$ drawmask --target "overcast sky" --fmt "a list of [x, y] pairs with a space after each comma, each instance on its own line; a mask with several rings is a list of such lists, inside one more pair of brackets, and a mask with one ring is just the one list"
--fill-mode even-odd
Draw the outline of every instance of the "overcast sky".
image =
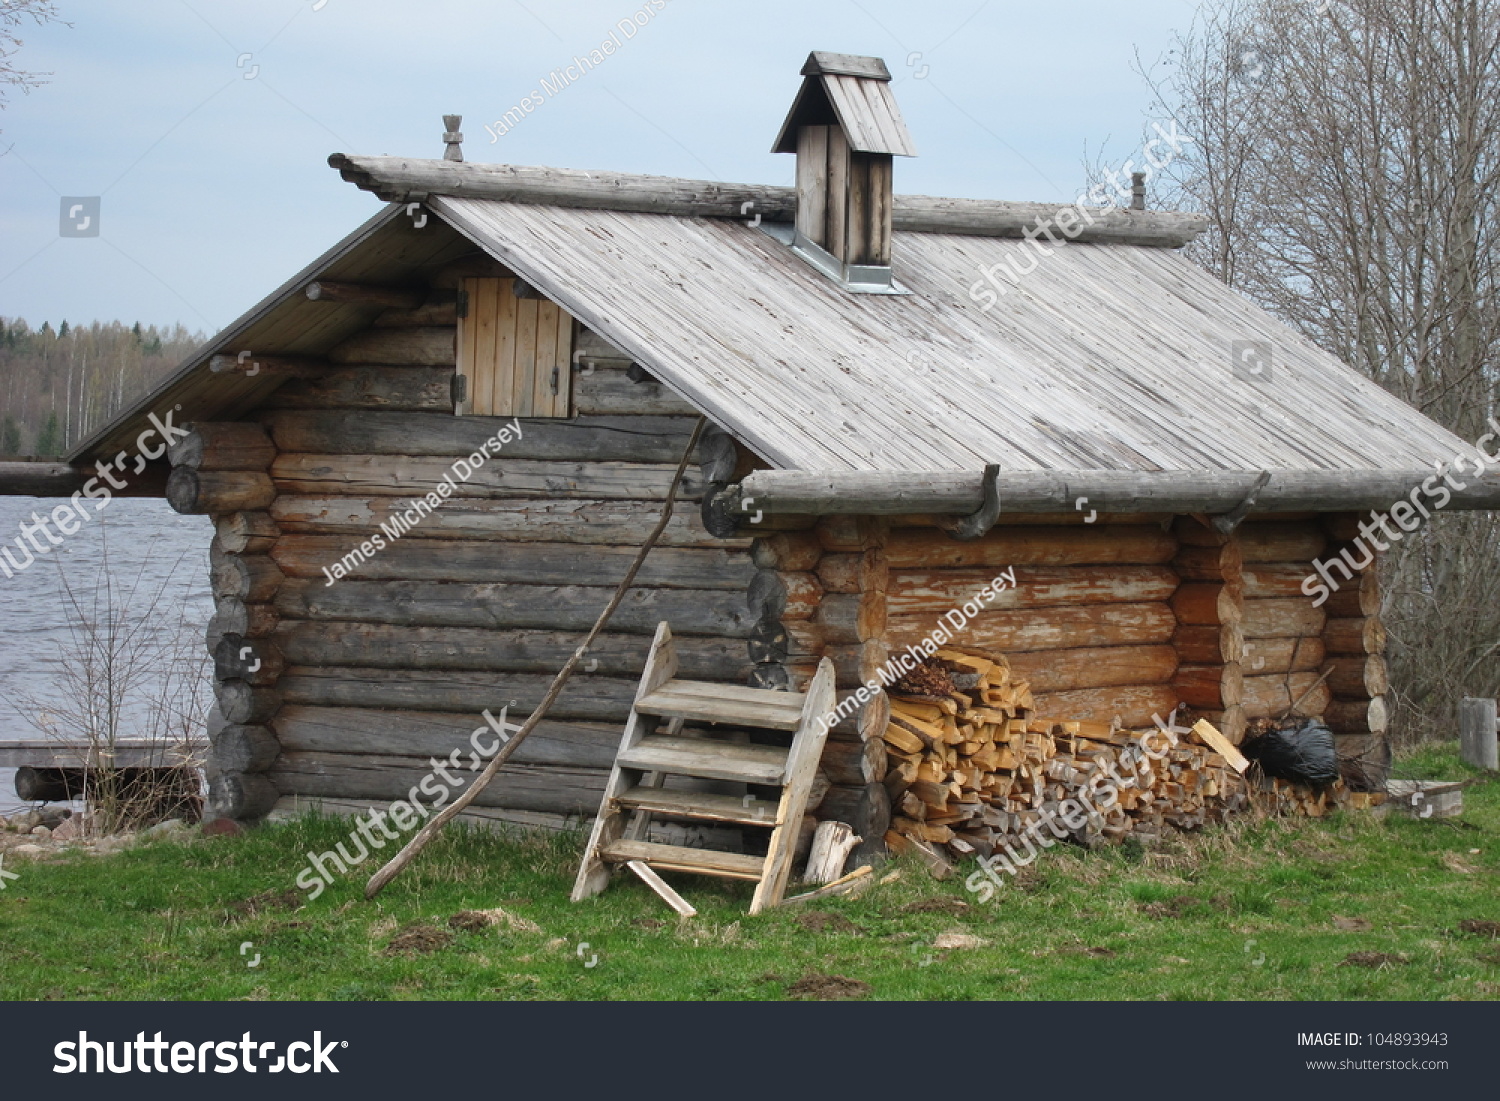
[[[971, 197], [1069, 201], [1084, 183], [1083, 154], [1104, 144], [1112, 164], [1135, 156], [1149, 93], [1131, 68], [1136, 55], [1155, 60], [1193, 16], [1192, 0], [923, 0], [667, 0], [659, 11], [639, 0], [57, 0], [71, 27], [24, 28], [23, 68], [51, 72], [49, 83], [0, 111], [0, 315], [52, 322], [121, 319], [217, 331], [379, 208], [377, 199], [342, 181], [325, 162], [331, 152], [440, 156], [443, 113], [463, 114], [466, 160], [628, 171], [733, 181], [791, 183], [793, 158], [767, 152], [798, 86], [801, 63], [812, 49], [884, 56], [920, 157], [897, 162], [898, 191]], [[613, 29], [625, 43], [604, 65], [552, 96], [496, 142], [486, 130], [559, 68], [599, 45]], [[101, 197], [98, 237], [60, 237], [60, 204], [62, 197]], [[645, 24], [628, 40], [616, 25], [638, 12]]]

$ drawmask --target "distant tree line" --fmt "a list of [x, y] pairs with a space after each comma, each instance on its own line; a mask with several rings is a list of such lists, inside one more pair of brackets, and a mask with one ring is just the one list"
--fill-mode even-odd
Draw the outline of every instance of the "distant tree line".
[[72, 327], [65, 319], [55, 330], [46, 320], [35, 330], [25, 320], [0, 317], [0, 457], [58, 458], [126, 405], [151, 389], [205, 339], [179, 325], [165, 328], [111, 322]]

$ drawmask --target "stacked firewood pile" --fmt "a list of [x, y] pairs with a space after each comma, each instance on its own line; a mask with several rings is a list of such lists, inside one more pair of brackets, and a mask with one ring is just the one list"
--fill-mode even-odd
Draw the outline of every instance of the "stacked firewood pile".
[[1058, 836], [1046, 826], [1049, 820], [1086, 847], [1132, 837], [1148, 842], [1160, 838], [1167, 826], [1188, 830], [1219, 821], [1248, 803], [1248, 784], [1231, 760], [1246, 764], [1229, 743], [1206, 723], [1171, 746], [1160, 732], [1122, 729], [1106, 723], [1034, 718], [1029, 685], [1012, 677], [1004, 660], [955, 650], [941, 650], [890, 689], [891, 717], [885, 735], [889, 764], [886, 781], [895, 815], [886, 841], [898, 852], [914, 840], [945, 846], [954, 856], [988, 855], [1007, 846], [1024, 854], [1026, 833]]

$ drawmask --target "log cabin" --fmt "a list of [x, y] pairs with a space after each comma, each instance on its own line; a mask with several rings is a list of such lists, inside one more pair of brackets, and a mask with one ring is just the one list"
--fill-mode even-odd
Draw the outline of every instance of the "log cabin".
[[[1125, 206], [1037, 204], [896, 194], [892, 166], [915, 151], [880, 59], [814, 52], [773, 148], [796, 159], [793, 187], [465, 163], [451, 116], [443, 159], [333, 155], [332, 168], [383, 202], [376, 214], [223, 331], [158, 387], [75, 448], [66, 467], [6, 474], [11, 492], [72, 494], [104, 463], [145, 455], [148, 481], [180, 512], [211, 515], [217, 712], [211, 724], [210, 815], [248, 823], [314, 806], [349, 814], [401, 798], [490, 711], [525, 716], [591, 624], [658, 515], [674, 470], [700, 418], [707, 421], [677, 514], [581, 675], [470, 812], [479, 819], [556, 827], [594, 813], [656, 624], [669, 622], [686, 676], [796, 691], [828, 655], [845, 693], [869, 683], [1004, 570], [1015, 579], [968, 621], [953, 644], [1004, 656], [1032, 688], [1038, 715], [1139, 725], [1187, 704], [1238, 741], [1249, 720], [1291, 710], [1326, 719], [1346, 757], [1378, 757], [1387, 725], [1380, 595], [1360, 513], [1389, 509], [1472, 448], [1193, 265], [1179, 251], [1206, 227], [1199, 217]], [[879, 692], [832, 729], [814, 811], [878, 842], [891, 819]], [[1495, 478], [1471, 477], [1445, 491], [1447, 508], [1491, 508], [1500, 500]], [[170, 451], [141, 441], [168, 425]]]

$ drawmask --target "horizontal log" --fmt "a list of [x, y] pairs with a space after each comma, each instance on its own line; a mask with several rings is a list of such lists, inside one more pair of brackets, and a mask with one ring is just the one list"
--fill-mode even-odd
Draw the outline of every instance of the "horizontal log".
[[1324, 721], [1337, 734], [1359, 734], [1382, 735], [1387, 732], [1389, 724], [1389, 711], [1384, 697], [1378, 697], [1370, 700], [1357, 700], [1333, 698], [1324, 710]]
[[519, 435], [513, 427], [495, 460], [554, 460], [559, 462], [634, 463], [677, 466], [697, 421], [690, 417], [601, 416], [566, 419], [523, 419], [372, 410], [285, 410], [265, 413], [259, 417], [280, 451], [333, 456], [436, 456], [451, 462], [479, 450], [503, 428], [519, 422]]
[[[439, 196], [434, 204], [442, 210], [442, 196], [491, 199], [518, 203], [702, 217], [744, 218], [747, 202], [758, 216], [771, 221], [792, 221], [795, 208], [795, 188], [772, 185], [738, 184], [610, 172], [335, 154], [328, 161], [346, 180], [387, 200], [405, 202], [410, 197]], [[1067, 204], [1023, 203], [896, 194], [892, 207], [893, 228], [902, 231], [1020, 238], [1041, 221], [1053, 219]], [[1077, 240], [1174, 248], [1187, 244], [1207, 227], [1200, 215], [1120, 209], [1091, 210], [1079, 229]]]
[[1171, 567], [1182, 580], [1220, 581], [1240, 578], [1243, 568], [1242, 550], [1237, 540], [1217, 546], [1180, 545]]
[[214, 681], [214, 690], [219, 710], [227, 723], [245, 725], [262, 725], [273, 719], [283, 700], [276, 688], [256, 687], [241, 679]]
[[825, 640], [837, 644], [851, 644], [881, 637], [887, 626], [886, 603], [883, 594], [873, 592], [861, 594], [824, 593], [813, 618], [814, 622], [823, 629]]
[[[522, 721], [539, 702], [553, 681], [553, 674], [404, 670], [351, 667], [290, 666], [277, 686], [285, 703], [329, 707], [373, 707], [422, 711], [468, 712], [478, 717], [485, 710], [509, 706], [516, 721]], [[638, 678], [616, 678], [590, 674], [574, 674], [549, 714], [554, 718], [623, 723], [633, 702]]]
[[403, 328], [429, 326], [457, 326], [457, 290], [433, 290], [422, 304], [412, 308], [387, 308], [373, 318], [369, 325], [374, 328]]
[[214, 660], [214, 676], [221, 681], [236, 679], [243, 680], [255, 687], [268, 687], [274, 685], [285, 668], [286, 663], [281, 648], [271, 639], [248, 639], [244, 636], [232, 633], [224, 633], [211, 652]]
[[823, 597], [822, 587], [813, 573], [781, 571], [763, 569], [755, 571], [747, 586], [746, 604], [751, 616], [758, 622], [773, 620], [787, 621], [808, 619], [812, 617]]
[[1242, 744], [1248, 725], [1248, 720], [1241, 705], [1219, 711], [1206, 710], [1200, 713], [1201, 717], [1206, 719], [1216, 727], [1232, 745]]
[[219, 515], [215, 520], [215, 532], [222, 550], [230, 554], [262, 554], [270, 550], [281, 530], [268, 511], [244, 511]]
[[892, 570], [919, 568], [992, 567], [1002, 570], [1010, 566], [1155, 565], [1168, 563], [1176, 553], [1177, 541], [1157, 528], [1132, 525], [1118, 525], [1109, 527], [1083, 527], [996, 528], [983, 538], [968, 542], [957, 542], [935, 532], [905, 529], [892, 532], [885, 548]]
[[305, 288], [305, 296], [312, 301], [373, 306], [406, 310], [411, 310], [420, 306], [426, 298], [426, 290], [422, 288], [408, 288], [368, 284], [320, 280], [309, 283]]
[[835, 514], [821, 517], [815, 527], [816, 534], [825, 551], [844, 553], [861, 552], [879, 544], [887, 529], [886, 522], [882, 518], [865, 515]]
[[260, 472], [206, 472], [180, 466], [173, 469], [167, 481], [165, 495], [170, 506], [177, 512], [188, 515], [263, 510], [274, 500], [276, 490], [270, 477]]
[[[481, 807], [471, 804], [453, 820], [467, 825], [495, 831], [512, 832], [518, 827], [525, 830], [572, 831], [588, 825], [589, 817], [491, 807]], [[387, 813], [391, 801], [317, 796], [288, 796], [280, 799], [265, 820], [269, 822], [290, 822], [306, 816], [310, 811], [322, 815], [367, 819], [371, 810]]]
[[1279, 638], [1320, 635], [1327, 616], [1321, 608], [1315, 607], [1307, 598], [1298, 596], [1290, 599], [1261, 599], [1244, 601], [1242, 625], [1246, 639], [1267, 638]]
[[268, 776], [261, 774], [222, 772], [209, 781], [204, 819], [211, 821], [217, 819], [229, 819], [242, 822], [253, 822], [267, 815], [281, 796], [277, 786]]
[[[1177, 624], [1168, 604], [1156, 603], [1109, 604], [1049, 609], [1044, 615], [1031, 611], [981, 613], [957, 632], [952, 641], [958, 646], [993, 650], [1005, 655], [1021, 651], [1074, 649], [1091, 646], [1115, 646], [1169, 643]], [[935, 616], [890, 616], [886, 636], [894, 650], [916, 645], [939, 625]]]
[[[275, 726], [281, 747], [288, 752], [313, 752], [445, 758], [457, 748], [466, 762], [471, 749], [488, 750], [498, 737], [482, 712], [393, 711], [354, 707], [319, 707], [288, 705], [277, 714]], [[619, 745], [621, 729], [618, 724], [556, 721], [544, 719], [517, 748], [510, 760], [518, 764], [543, 764], [610, 769]], [[512, 711], [502, 717], [508, 727], [518, 727], [523, 720]], [[490, 709], [495, 721], [503, 721], [500, 710]]]
[[188, 426], [188, 435], [175, 442], [168, 450], [168, 458], [174, 467], [183, 466], [202, 471], [266, 471], [277, 453], [275, 446], [260, 424], [248, 422], [200, 422]]
[[1239, 660], [1247, 674], [1256, 675], [1292, 672], [1319, 671], [1325, 663], [1326, 649], [1320, 637], [1249, 638], [1244, 641]]
[[[375, 799], [405, 802], [425, 779], [429, 779], [429, 789], [446, 792], [445, 804], [467, 788], [474, 775], [466, 769], [449, 771], [458, 784], [452, 785], [431, 776], [432, 770], [427, 758], [299, 752], [284, 754], [270, 776], [283, 795]], [[476, 797], [476, 805], [585, 816], [592, 816], [597, 810], [609, 773], [603, 769], [556, 766], [506, 764]], [[415, 797], [430, 810], [436, 797], [419, 789]], [[386, 855], [392, 855], [399, 842], [390, 842]]]
[[1185, 582], [1177, 589], [1170, 601], [1170, 606], [1178, 622], [1182, 624], [1204, 626], [1243, 623], [1242, 603], [1232, 585], [1213, 582]]
[[1344, 583], [1338, 591], [1332, 593], [1323, 604], [1323, 609], [1330, 618], [1360, 618], [1377, 616], [1381, 611], [1382, 602], [1378, 571], [1370, 569], [1362, 572], [1358, 585]]
[[283, 378], [287, 379], [316, 378], [332, 369], [332, 364], [325, 358], [293, 355], [265, 355], [246, 351], [238, 353], [213, 354], [209, 361], [210, 372], [214, 374], [234, 374], [248, 377]]
[[[272, 605], [248, 605], [236, 598], [216, 598], [214, 620], [217, 624], [219, 634], [237, 634], [253, 639], [265, 637], [273, 632], [280, 617]], [[210, 645], [209, 650], [213, 651], [214, 647]]]
[[[118, 497], [163, 497], [169, 471], [165, 463], [148, 464], [141, 473], [130, 473], [123, 489], [112, 488], [108, 480], [101, 476], [96, 467], [73, 466], [63, 463], [21, 461], [17, 462], [0, 462], [0, 496], [25, 496], [41, 498], [68, 498], [90, 486], [93, 493], [99, 496], [101, 488]], [[116, 482], [122, 480], [117, 472], [111, 472]]]
[[1169, 678], [1181, 702], [1198, 710], [1219, 711], [1240, 706], [1242, 698], [1242, 669], [1238, 663], [1231, 662], [1227, 664], [1184, 664], [1177, 668], [1174, 675]]
[[282, 385], [262, 404], [261, 409], [286, 410], [342, 409], [421, 412], [453, 411], [452, 390], [453, 368], [388, 367], [349, 367], [328, 370], [313, 378], [293, 380]]
[[635, 382], [623, 368], [606, 368], [581, 357], [581, 368], [574, 373], [573, 409], [576, 414], [582, 416], [609, 415], [634, 415], [681, 416], [696, 415], [696, 408], [654, 378]]
[[[1002, 589], [986, 606], [993, 611], [1065, 605], [1153, 602], [1169, 600], [1180, 582], [1171, 566], [1122, 566], [1020, 566], [1015, 570], [1016, 585]], [[886, 587], [889, 614], [942, 613], [971, 601], [997, 576], [993, 570], [972, 569], [922, 570], [892, 570]]]
[[[359, 548], [366, 557], [362, 565], [351, 557], [355, 576], [367, 580], [490, 582], [521, 584], [606, 586], [619, 584], [638, 552], [630, 546], [593, 546], [586, 548], [564, 544], [514, 543], [501, 547], [489, 542], [423, 539], [410, 536], [386, 544], [371, 555], [356, 539], [331, 536], [285, 535], [276, 543], [271, 556], [287, 577], [329, 580], [324, 572]], [[744, 591], [755, 574], [748, 555], [741, 551], [667, 547], [654, 549], [637, 574], [635, 585], [642, 588], [661, 587]]]
[[1322, 636], [1328, 655], [1354, 654], [1379, 654], [1384, 652], [1386, 644], [1386, 632], [1380, 620], [1374, 617], [1366, 618], [1331, 618], [1326, 621]]
[[212, 569], [212, 591], [215, 596], [234, 598], [249, 604], [269, 603], [284, 580], [282, 572], [269, 555], [225, 555], [224, 561]]
[[1307, 563], [1267, 563], [1254, 564], [1244, 569], [1242, 576], [1246, 600], [1275, 599], [1309, 599], [1302, 589], [1303, 581], [1313, 572]]
[[[663, 500], [671, 486], [676, 465], [604, 462], [569, 462], [522, 460], [503, 457], [489, 460], [467, 478], [453, 471], [453, 459], [423, 456], [281, 454], [270, 470], [277, 489], [284, 493], [304, 495], [375, 495], [405, 498], [424, 496], [446, 487], [457, 498], [545, 498], [576, 497]], [[680, 492], [681, 500], [692, 500], [703, 491], [696, 474], [690, 471], [684, 478]], [[234, 504], [232, 508], [266, 507], [270, 500], [254, 505]]]
[[826, 592], [853, 594], [871, 592], [885, 592], [889, 584], [890, 571], [883, 549], [873, 548], [862, 553], [831, 553], [823, 555], [817, 562], [816, 572], [820, 582]]
[[1327, 540], [1320, 526], [1313, 522], [1269, 522], [1244, 524], [1238, 531], [1243, 559], [1248, 569], [1252, 564], [1267, 563], [1310, 562], [1324, 552]]
[[367, 364], [389, 366], [440, 366], [452, 368], [456, 363], [456, 328], [445, 326], [382, 329], [374, 328], [362, 330], [330, 350], [326, 357], [334, 364]]
[[855, 741], [881, 739], [889, 722], [890, 710], [890, 699], [884, 690], [877, 690], [861, 704], [856, 698], [854, 705], [845, 705], [852, 692], [838, 692], [838, 702], [845, 710], [835, 713], [844, 715], [828, 731], [828, 739]]
[[890, 826], [891, 812], [889, 796], [884, 786], [878, 783], [868, 783], [860, 785], [832, 785], [814, 813], [820, 821], [840, 821], [848, 824], [861, 839], [881, 838]]
[[[613, 594], [612, 587], [598, 586], [458, 583], [454, 582], [344, 580], [331, 587], [320, 581], [291, 579], [277, 593], [276, 611], [287, 619], [346, 620], [423, 627], [565, 630], [588, 631]], [[613, 631], [652, 635], [661, 621], [670, 622], [674, 634], [747, 639], [757, 623], [745, 607], [743, 595], [737, 591], [647, 587], [632, 587], [608, 625]]]
[[1326, 665], [1332, 670], [1326, 682], [1333, 696], [1352, 699], [1370, 699], [1383, 696], [1389, 691], [1389, 678], [1386, 663], [1383, 657], [1377, 654], [1352, 656], [1336, 656], [1328, 659]]
[[[1226, 513], [1239, 507], [1254, 488], [1260, 472], [1001, 471], [997, 480], [1003, 510], [1040, 514], [1076, 512], [1076, 500], [1087, 496], [1091, 508], [1108, 513]], [[740, 498], [753, 498], [757, 509], [775, 513], [885, 515], [921, 513], [966, 514], [978, 511], [983, 499], [983, 470], [966, 471], [834, 472], [767, 470], [748, 474], [734, 490]], [[1259, 491], [1250, 513], [1323, 512], [1343, 508], [1384, 508], [1426, 477], [1428, 472], [1352, 471], [1278, 471]], [[1472, 482], [1448, 507], [1500, 508], [1500, 477], [1492, 476]], [[1308, 561], [1318, 553], [1286, 553], [1279, 547], [1276, 557], [1252, 559], [1247, 541], [1245, 561]], [[1321, 549], [1322, 532], [1310, 523], [1303, 530], [1317, 533]]]
[[[502, 671], [547, 673], [562, 668], [585, 638], [584, 632], [513, 629], [500, 630], [359, 623], [325, 623], [285, 619], [273, 639], [291, 665], [360, 666], [397, 669]], [[682, 675], [693, 678], [743, 681], [752, 666], [742, 640], [680, 636], [676, 647]], [[645, 634], [602, 633], [590, 647], [584, 667], [588, 672], [614, 676], [640, 676], [651, 641]]]
[[281, 748], [276, 736], [268, 727], [260, 725], [223, 724], [212, 736], [207, 771], [212, 775], [227, 773], [261, 773], [271, 768]]
[[882, 782], [886, 772], [886, 751], [880, 740], [857, 741], [829, 740], [825, 743], [819, 766], [834, 785], [859, 785]]
[[1247, 718], [1280, 717], [1299, 698], [1306, 696], [1291, 714], [1305, 716], [1321, 716], [1332, 698], [1326, 683], [1313, 685], [1318, 681], [1318, 674], [1309, 672], [1280, 675], [1244, 677], [1242, 704]]
[[1044, 694], [1036, 697], [1034, 713], [1038, 717], [1060, 721], [1084, 721], [1109, 722], [1116, 717], [1127, 727], [1151, 727], [1154, 714], [1166, 719], [1179, 700], [1171, 685], [1099, 688]]
[[1041, 693], [1148, 683], [1157, 684], [1171, 681], [1178, 666], [1178, 656], [1170, 645], [1110, 646], [1031, 652], [1011, 652], [1007, 654], [1012, 675], [1028, 681], [1034, 693]]
[[[523, 542], [642, 545], [660, 519], [660, 502], [574, 499], [502, 499], [450, 498], [437, 510], [419, 518], [419, 535], [429, 539], [490, 539]], [[389, 497], [309, 497], [282, 495], [273, 503], [270, 514], [284, 532], [308, 534], [371, 534], [409, 510], [409, 502]], [[704, 531], [695, 509], [677, 508], [660, 538], [660, 546], [697, 547], [721, 550], [748, 546], [749, 540], [726, 541]]]
[[755, 539], [752, 545], [752, 555], [755, 565], [759, 568], [791, 572], [804, 572], [814, 570], [825, 552], [816, 533], [809, 531], [798, 531], [762, 536]]
[[1204, 664], [1218, 664], [1243, 660], [1247, 646], [1239, 623], [1202, 625], [1180, 625], [1173, 634], [1172, 644], [1182, 662]]

